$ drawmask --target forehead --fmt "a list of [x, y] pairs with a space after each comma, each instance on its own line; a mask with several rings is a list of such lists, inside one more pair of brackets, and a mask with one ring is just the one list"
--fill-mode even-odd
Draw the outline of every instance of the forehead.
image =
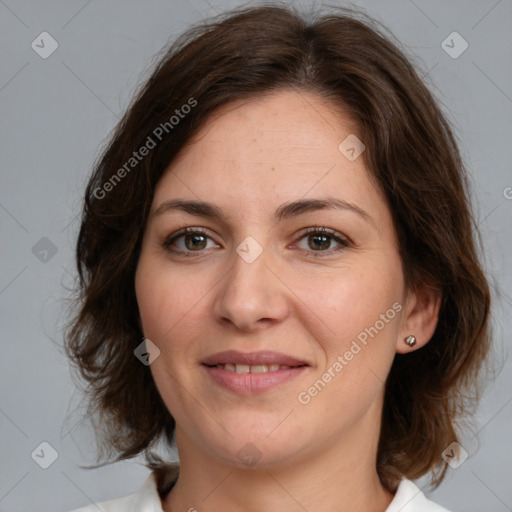
[[309, 92], [290, 89], [271, 92], [255, 98], [233, 101], [217, 109], [204, 124], [195, 137], [188, 143], [179, 156], [182, 159], [187, 153], [208, 150], [210, 158], [225, 160], [229, 155], [241, 161], [258, 156], [261, 161], [265, 156], [268, 161], [276, 159], [284, 163], [288, 161], [297, 163], [311, 161], [319, 162], [318, 157], [321, 156], [324, 163], [333, 163], [333, 156], [337, 157], [339, 140], [342, 135], [355, 134], [358, 130], [356, 125], [348, 115], [340, 113], [340, 107], [327, 102], [319, 95]]
[[348, 137], [359, 137], [357, 127], [352, 119], [314, 93], [292, 90], [283, 90], [252, 99], [229, 103], [216, 111], [174, 160], [155, 190], [155, 203], [169, 199], [168, 195], [200, 199], [215, 198], [234, 209], [248, 207], [259, 210], [273, 207], [274, 203], [288, 201], [309, 196], [313, 197], [338, 195], [344, 199], [370, 205], [380, 193], [372, 186], [362, 156], [351, 161], [339, 147]]

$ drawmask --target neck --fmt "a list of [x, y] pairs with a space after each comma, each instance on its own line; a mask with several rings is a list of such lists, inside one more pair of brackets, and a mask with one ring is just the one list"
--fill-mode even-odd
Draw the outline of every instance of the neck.
[[315, 450], [301, 456], [297, 455], [285, 463], [273, 464], [265, 468], [244, 468], [223, 463], [192, 442], [183, 431], [177, 429], [176, 438], [180, 460], [180, 477], [162, 504], [165, 512], [174, 512], [180, 510], [219, 512], [227, 510], [243, 510], [249, 512], [259, 512], [271, 510], [280, 510], [288, 512], [303, 512], [307, 510], [321, 510], [343, 512], [362, 510], [369, 512], [384, 512], [394, 497], [381, 483], [376, 470], [376, 459], [378, 435], [370, 435], [375, 426], [372, 417], [367, 426], [359, 424], [357, 431], [341, 436], [342, 440], [327, 439], [321, 444], [315, 445]]

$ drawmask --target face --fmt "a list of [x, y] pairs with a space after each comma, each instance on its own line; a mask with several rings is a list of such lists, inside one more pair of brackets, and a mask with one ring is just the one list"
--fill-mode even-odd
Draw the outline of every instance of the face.
[[[402, 268], [390, 213], [385, 201], [371, 181], [362, 157], [340, 143], [358, 131], [352, 122], [313, 93], [282, 91], [259, 99], [233, 103], [218, 111], [163, 175], [156, 188], [136, 274], [136, 291], [144, 334], [161, 351], [150, 367], [159, 392], [176, 422], [177, 447], [188, 447], [225, 463], [242, 466], [246, 454], [256, 456], [263, 467], [306, 460], [327, 444], [378, 431], [384, 383], [396, 351], [406, 300]], [[192, 202], [209, 202], [210, 209]]]

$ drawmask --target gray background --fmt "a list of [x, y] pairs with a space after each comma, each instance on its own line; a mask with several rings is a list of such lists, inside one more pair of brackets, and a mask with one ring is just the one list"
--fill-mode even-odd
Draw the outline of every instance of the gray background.
[[[0, 0], [0, 95], [1, 165], [0, 218], [3, 240], [1, 245], [0, 298], [2, 335], [0, 417], [2, 461], [0, 472], [0, 511], [64, 511], [96, 501], [122, 496], [137, 491], [149, 472], [134, 460], [87, 472], [77, 466], [93, 462], [94, 446], [89, 421], [80, 422], [83, 405], [60, 348], [67, 286], [72, 286], [75, 273], [72, 254], [78, 227], [78, 213], [85, 183], [98, 150], [124, 110], [137, 83], [149, 66], [153, 55], [192, 23], [242, 3], [224, 0], [72, 1]], [[512, 188], [512, 89], [511, 46], [512, 6], [511, 0], [451, 1], [401, 0], [352, 3], [363, 8], [390, 28], [413, 55], [455, 125], [463, 153], [472, 176], [476, 208], [488, 256], [486, 266], [493, 282], [497, 378], [486, 390], [476, 417], [475, 435], [468, 435], [462, 444], [471, 456], [457, 469], [450, 469], [442, 487], [429, 496], [453, 511], [512, 511], [512, 443], [510, 439], [512, 414], [512, 366], [506, 357], [512, 328], [511, 311]], [[51, 56], [44, 60], [30, 46], [42, 31], [48, 31], [60, 46]], [[440, 43], [455, 30], [470, 44], [467, 50], [455, 60], [444, 51]], [[58, 457], [48, 469], [42, 469], [30, 455], [45, 440], [57, 451]]]

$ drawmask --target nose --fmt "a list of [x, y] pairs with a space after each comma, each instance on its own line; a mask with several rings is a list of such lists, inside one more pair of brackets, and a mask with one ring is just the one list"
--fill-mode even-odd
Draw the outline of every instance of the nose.
[[247, 332], [257, 331], [278, 323], [286, 318], [289, 312], [288, 289], [284, 282], [278, 276], [278, 272], [267, 251], [263, 251], [254, 261], [247, 260], [234, 251], [230, 262], [231, 268], [224, 277], [216, 288], [217, 292], [214, 305], [214, 313], [216, 318], [223, 323], [236, 326], [240, 330]]

